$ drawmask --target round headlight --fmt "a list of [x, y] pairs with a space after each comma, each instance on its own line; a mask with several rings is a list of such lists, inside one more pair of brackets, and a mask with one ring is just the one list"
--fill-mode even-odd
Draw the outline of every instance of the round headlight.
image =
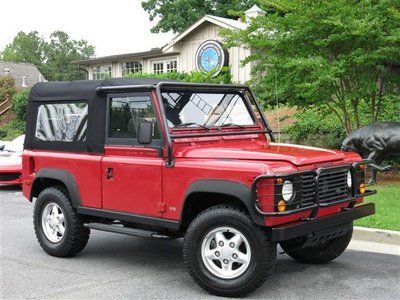
[[282, 196], [285, 201], [290, 201], [292, 199], [293, 195], [293, 185], [291, 181], [287, 180], [283, 183], [282, 188]]
[[347, 173], [347, 184], [349, 188], [352, 186], [352, 175], [350, 169]]

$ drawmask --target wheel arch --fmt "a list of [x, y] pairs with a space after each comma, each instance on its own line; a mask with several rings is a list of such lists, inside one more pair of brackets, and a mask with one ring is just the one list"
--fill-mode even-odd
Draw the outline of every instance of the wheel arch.
[[44, 188], [51, 186], [60, 185], [64, 186], [70, 197], [72, 206], [75, 208], [80, 205], [81, 202], [79, 190], [74, 177], [69, 171], [63, 169], [51, 168], [43, 168], [36, 174], [33, 182], [31, 191], [30, 196], [31, 201], [33, 197], [37, 197]]
[[246, 210], [249, 214], [253, 222], [259, 225], [264, 225], [264, 218], [256, 212], [255, 209], [252, 193], [250, 188], [240, 182], [215, 179], [208, 179], [206, 180], [199, 180], [191, 184], [187, 190], [185, 196], [185, 198], [181, 214], [181, 226], [185, 228], [198, 213], [210, 207], [221, 204], [228, 204], [239, 207]]

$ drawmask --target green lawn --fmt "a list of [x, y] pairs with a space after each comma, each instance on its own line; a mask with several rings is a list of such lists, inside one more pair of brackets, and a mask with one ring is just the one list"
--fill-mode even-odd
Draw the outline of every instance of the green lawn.
[[373, 187], [379, 192], [375, 195], [371, 196], [365, 198], [365, 203], [370, 202], [374, 202], [376, 206], [376, 214], [368, 217], [357, 220], [354, 223], [355, 226], [361, 226], [365, 227], [376, 228], [400, 231], [400, 184], [384, 185]]

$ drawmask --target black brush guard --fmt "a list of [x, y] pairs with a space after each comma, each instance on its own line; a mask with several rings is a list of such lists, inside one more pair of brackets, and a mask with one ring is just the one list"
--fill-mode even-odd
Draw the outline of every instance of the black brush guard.
[[[273, 179], [286, 176], [282, 175], [267, 176], [263, 175], [256, 178], [253, 183], [252, 188], [256, 211], [260, 214], [267, 217], [280, 217], [294, 214], [306, 211], [310, 211], [309, 217], [293, 222], [275, 227], [269, 229], [273, 240], [277, 242], [290, 240], [299, 237], [307, 237], [307, 244], [311, 245], [320, 242], [320, 240], [327, 240], [339, 236], [341, 231], [337, 229], [351, 224], [354, 220], [375, 214], [375, 204], [371, 203], [355, 206], [356, 202], [358, 198], [376, 194], [376, 190], [368, 190], [361, 194], [358, 191], [358, 184], [353, 184], [352, 190], [350, 195], [344, 199], [330, 202], [320, 202], [320, 198], [319, 179], [321, 175], [341, 169], [350, 170], [352, 174], [353, 182], [355, 182], [357, 169], [362, 165], [367, 165], [372, 162], [364, 160], [353, 164], [336, 166], [317, 169], [314, 174], [315, 196], [313, 203], [308, 206], [282, 212], [265, 212], [261, 210], [258, 205], [257, 194], [257, 184], [260, 180], [267, 179]], [[348, 205], [339, 212], [332, 215], [316, 218], [320, 207], [326, 207], [348, 202]], [[290, 175], [302, 174], [310, 171], [287, 174]]]

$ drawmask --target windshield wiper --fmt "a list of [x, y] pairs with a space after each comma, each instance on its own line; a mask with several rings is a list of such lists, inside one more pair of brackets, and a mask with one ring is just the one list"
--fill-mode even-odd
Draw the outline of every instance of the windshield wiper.
[[220, 130], [224, 127], [232, 126], [239, 127], [241, 129], [246, 129], [246, 127], [242, 125], [240, 125], [233, 123], [226, 123], [224, 124], [223, 124], [219, 126], [218, 125], [218, 130]]
[[208, 127], [195, 122], [189, 122], [187, 123], [183, 123], [176, 125], [174, 125], [175, 129], [177, 127], [187, 127], [195, 125], [204, 129], [209, 130], [211, 129]]

